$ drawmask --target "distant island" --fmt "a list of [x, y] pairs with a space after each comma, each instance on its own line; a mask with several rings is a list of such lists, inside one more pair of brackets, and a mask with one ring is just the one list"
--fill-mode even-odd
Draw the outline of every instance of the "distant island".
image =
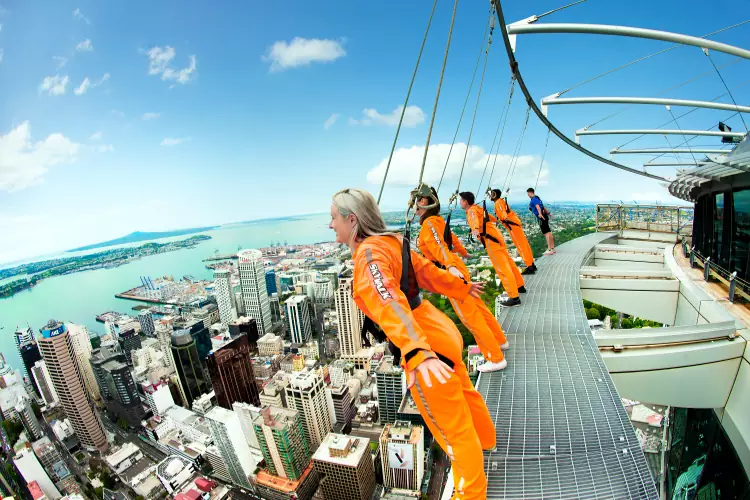
[[209, 227], [189, 228], [171, 231], [157, 232], [145, 232], [137, 231], [116, 239], [72, 249], [66, 251], [66, 253], [89, 250], [99, 248], [118, 245], [158, 239], [162, 238], [173, 237], [202, 232], [215, 229], [219, 226], [207, 226]]
[[0, 279], [5, 279], [17, 276], [24, 276], [13, 281], [0, 285], [0, 298], [10, 297], [19, 292], [31, 288], [42, 280], [50, 277], [97, 269], [116, 267], [146, 256], [193, 247], [204, 241], [212, 239], [206, 235], [196, 235], [183, 240], [164, 243], [151, 242], [135, 247], [117, 248], [80, 256], [61, 258], [25, 264], [11, 268], [0, 270]]

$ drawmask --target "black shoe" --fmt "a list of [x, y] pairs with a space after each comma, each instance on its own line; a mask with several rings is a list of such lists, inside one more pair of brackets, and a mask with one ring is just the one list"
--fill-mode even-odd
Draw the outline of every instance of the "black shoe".
[[537, 270], [535, 264], [531, 264], [533, 265], [527, 267], [523, 270], [522, 274], [526, 275], [530, 274], [534, 274]]
[[516, 297], [517, 298], [508, 298], [505, 300], [501, 301], [501, 305], [505, 307], [510, 307], [518, 305], [522, 304], [521, 303], [520, 298]]
[[521, 293], [525, 293], [527, 292], [524, 286], [520, 286], [522, 287], [518, 287], [518, 292]]

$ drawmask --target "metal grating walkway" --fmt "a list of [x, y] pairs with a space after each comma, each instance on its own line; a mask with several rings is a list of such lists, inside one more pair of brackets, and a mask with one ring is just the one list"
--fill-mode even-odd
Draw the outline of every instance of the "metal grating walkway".
[[485, 399], [496, 426], [497, 449], [485, 454], [489, 499], [659, 499], [649, 468], [630, 422], [588, 327], [579, 286], [579, 268], [593, 246], [612, 235], [597, 232], [559, 246], [556, 255], [538, 260], [539, 273], [525, 278], [528, 293], [522, 296], [523, 305], [505, 309], [498, 316], [511, 344], [507, 356], [510, 366], [504, 371], [481, 375], [477, 386]]

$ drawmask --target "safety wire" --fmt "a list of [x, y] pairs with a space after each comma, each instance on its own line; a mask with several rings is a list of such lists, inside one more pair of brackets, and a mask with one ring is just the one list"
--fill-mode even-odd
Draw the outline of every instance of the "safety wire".
[[[666, 108], [669, 112], [672, 117], [675, 124], [678, 128], [682, 134], [683, 139], [687, 139], [678, 122], [677, 119], [672, 111], [670, 106], [666, 106]], [[693, 153], [692, 148], [689, 148], [689, 150], [695, 164], [696, 163], [697, 165], [697, 161], [694, 154]], [[669, 145], [669, 141], [667, 141], [668, 143]], [[671, 149], [671, 145], [670, 143], [670, 147]], [[666, 134], [665, 137], [666, 139]]]
[[423, 52], [436, 8], [438, 0], [434, 0], [431, 12], [417, 59], [414, 70], [401, 113], [391, 150], [377, 200], [380, 203], [386, 181], [401, 128], [410, 96], [417, 73]]
[[[477, 189], [477, 194], [481, 192], [481, 186], [488, 167], [490, 159], [494, 156], [492, 153], [497, 140], [497, 151], [494, 157], [493, 164], [490, 175], [488, 179], [488, 184], [490, 183], [493, 175], [496, 164], [501, 142], [503, 137], [508, 115], [514, 92], [515, 82], [515, 75], [511, 75], [511, 79], [509, 87], [509, 93], [508, 100], [502, 113], [501, 114], [501, 120], [499, 121], [493, 141], [479, 185]], [[498, 131], [501, 133], [498, 141]], [[502, 129], [500, 129], [501, 123], [502, 125]]]
[[[709, 53], [708, 49], [703, 48], [703, 52], [708, 58], [716, 73], [720, 79], [736, 108], [737, 104], [732, 93], [726, 83], [719, 70], [715, 64]], [[744, 126], [745, 126], [746, 132], [748, 132], [748, 128], [743, 116], [740, 111], [740, 117]]]
[[[455, 0], [452, 15], [445, 51], [444, 57], [439, 80], [434, 104], [426, 141], [416, 192], [419, 192], [423, 184], [423, 177], [433, 128], [435, 120], [443, 81], [449, 53], [458, 4], [458, 0]], [[410, 218], [410, 213], [416, 201], [411, 195], [406, 213], [406, 217], [405, 234], [409, 234], [411, 224], [416, 214], [416, 210]]]
[[505, 193], [510, 187], [516, 167], [518, 163], [518, 159], [524, 136], [528, 125], [531, 108], [532, 107], [528, 106], [526, 111], [526, 115], [524, 124], [521, 135], [519, 137], [515, 151], [510, 163], [509, 167], [503, 187], [502, 192]]
[[494, 26], [494, 9], [491, 7], [490, 12], [483, 36], [475, 66], [470, 84], [463, 106], [448, 154], [436, 191], [439, 192], [457, 137], [466, 109], [471, 93], [482, 55], [485, 49], [487, 34], [491, 24]]
[[551, 132], [551, 131], [548, 127], [548, 133], [545, 142], [545, 144], [543, 152], [537, 177], [535, 182], [534, 189], [536, 190], [539, 180], [541, 172], [543, 167], [549, 140]]

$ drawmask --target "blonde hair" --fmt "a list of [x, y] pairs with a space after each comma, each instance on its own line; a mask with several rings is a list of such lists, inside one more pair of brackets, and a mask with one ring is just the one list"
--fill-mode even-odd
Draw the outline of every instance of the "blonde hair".
[[340, 191], [333, 195], [332, 201], [342, 216], [347, 217], [353, 213], [356, 217], [356, 222], [351, 239], [362, 239], [372, 236], [380, 236], [387, 235], [398, 236], [397, 233], [388, 230], [385, 222], [382, 216], [377, 202], [369, 192], [354, 188], [348, 188]]

